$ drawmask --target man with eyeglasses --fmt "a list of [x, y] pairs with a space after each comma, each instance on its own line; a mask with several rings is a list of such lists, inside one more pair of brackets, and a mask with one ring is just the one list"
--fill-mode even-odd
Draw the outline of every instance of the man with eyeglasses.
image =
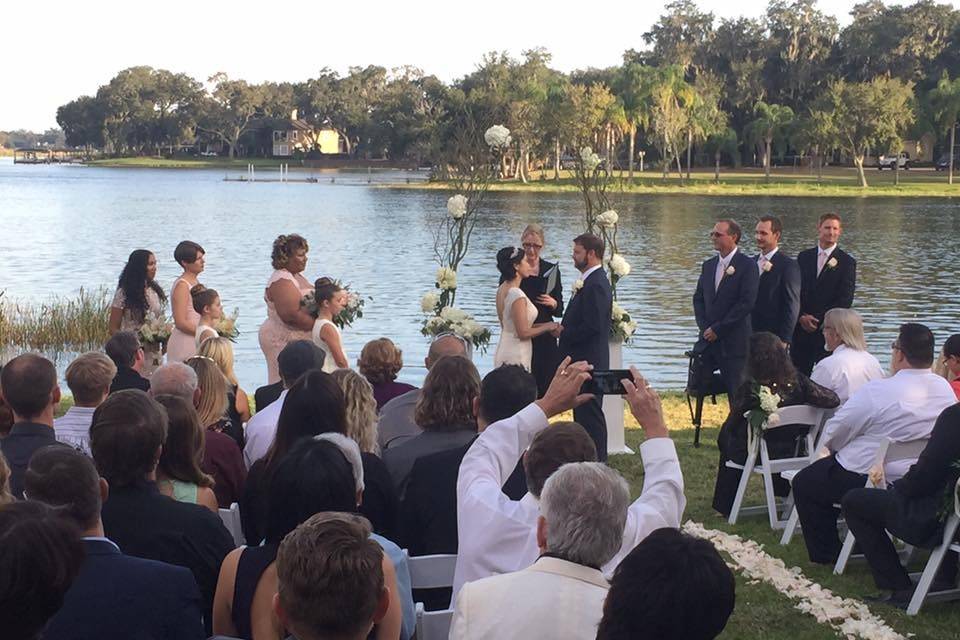
[[110, 393], [126, 389], [138, 389], [147, 392], [150, 388], [150, 381], [143, 377], [140, 373], [145, 357], [144, 352], [136, 333], [129, 331], [119, 331], [112, 336], [105, 345], [104, 349], [108, 357], [113, 361], [118, 369], [110, 387]]
[[[892, 377], [869, 382], [859, 388], [825, 425], [821, 442], [823, 458], [800, 471], [793, 481], [794, 498], [810, 560], [822, 564], [834, 564], [842, 548], [837, 529], [839, 509], [835, 507], [849, 490], [864, 487], [881, 443], [886, 437], [898, 443], [928, 438], [938, 417], [943, 410], [956, 402], [956, 397], [947, 381], [930, 370], [934, 360], [934, 335], [925, 325], [908, 322], [900, 327], [898, 339], [892, 344]], [[885, 465], [883, 473], [888, 483], [903, 476], [914, 460], [897, 460]]]
[[710, 235], [717, 254], [703, 263], [693, 301], [696, 320], [700, 334], [693, 351], [701, 355], [704, 372], [719, 369], [730, 399], [741, 383], [746, 360], [747, 349], [752, 329], [751, 315], [757, 298], [759, 272], [755, 261], [737, 249], [742, 234], [740, 226], [732, 219], [722, 219], [716, 223]]

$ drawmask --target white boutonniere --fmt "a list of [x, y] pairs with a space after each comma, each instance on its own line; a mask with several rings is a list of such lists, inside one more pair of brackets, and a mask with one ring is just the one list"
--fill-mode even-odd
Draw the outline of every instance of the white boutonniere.
[[583, 279], [576, 279], [572, 285], [572, 294], [575, 295], [581, 290], [584, 285]]
[[773, 267], [773, 263], [768, 260], [763, 263], [761, 268], [763, 272], [767, 272], [771, 271]]
[[729, 265], [725, 271], [726, 276], [731, 276], [735, 274], [736, 270], [732, 265], [730, 267]]
[[826, 264], [827, 268], [831, 269], [835, 269], [838, 265], [838, 262], [836, 258], [832, 257], [831, 257]]

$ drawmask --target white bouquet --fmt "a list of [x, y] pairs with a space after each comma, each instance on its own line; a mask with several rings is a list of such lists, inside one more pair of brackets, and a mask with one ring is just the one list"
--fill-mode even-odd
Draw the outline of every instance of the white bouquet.
[[444, 290], [453, 290], [457, 288], [457, 276], [456, 272], [448, 267], [442, 267], [437, 270], [435, 280], [437, 288]]
[[596, 221], [601, 227], [608, 228], [612, 228], [618, 223], [619, 217], [618, 213], [615, 210], [611, 209], [603, 212], [596, 217]]
[[455, 220], [463, 218], [467, 211], [467, 198], [460, 193], [449, 198], [447, 204], [447, 209], [450, 216]]
[[344, 307], [332, 320], [334, 324], [340, 328], [349, 327], [358, 319], [363, 317], [363, 309], [366, 299], [356, 292], [350, 290], [350, 286], [347, 285], [343, 287], [347, 294], [347, 301]]
[[629, 275], [631, 268], [630, 264], [619, 254], [613, 254], [610, 259], [608, 264], [612, 273], [619, 279]]
[[235, 308], [232, 314], [224, 317], [217, 321], [214, 327], [220, 337], [224, 337], [233, 342], [235, 342], [240, 333], [236, 326], [239, 313], [239, 309]]
[[584, 170], [589, 173], [594, 171], [600, 164], [600, 159], [598, 155], [594, 153], [591, 147], [585, 147], [581, 149], [580, 155]]
[[494, 125], [487, 129], [484, 135], [484, 139], [488, 146], [496, 150], [501, 150], [507, 148], [512, 143], [512, 138], [509, 129], [501, 125]]
[[142, 344], [152, 346], [158, 346], [167, 343], [171, 335], [173, 327], [173, 322], [162, 313], [148, 312], [145, 317], [144, 321], [139, 330], [139, 336]]

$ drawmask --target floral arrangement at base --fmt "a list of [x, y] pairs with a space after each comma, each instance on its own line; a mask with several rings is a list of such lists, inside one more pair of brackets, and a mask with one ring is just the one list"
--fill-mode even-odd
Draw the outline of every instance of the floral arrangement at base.
[[[332, 322], [340, 329], [351, 326], [358, 319], [363, 317], [363, 309], [367, 299], [373, 298], [366, 298], [356, 292], [351, 290], [351, 285], [343, 285], [338, 281], [334, 282], [347, 293], [347, 302], [343, 309], [340, 313], [333, 317]], [[319, 309], [316, 301], [314, 292], [310, 292], [303, 297], [300, 302], [300, 307], [304, 309], [308, 314], [315, 318], [319, 316]]]
[[625, 310], [615, 301], [612, 307], [611, 337], [623, 343], [629, 342], [636, 330], [637, 324]]
[[217, 321], [214, 327], [220, 337], [224, 337], [233, 342], [239, 337], [240, 333], [236, 326], [239, 313], [239, 309], [235, 308], [232, 314], [224, 317]]
[[148, 312], [138, 332], [141, 343], [145, 348], [152, 348], [157, 350], [163, 345], [167, 343], [171, 335], [173, 328], [173, 322], [161, 311], [160, 313]]
[[464, 311], [455, 307], [448, 306], [438, 310], [434, 307], [427, 310], [428, 297], [437, 295], [429, 292], [420, 303], [426, 313], [430, 314], [422, 323], [421, 333], [425, 336], [432, 337], [447, 333], [452, 333], [465, 339], [477, 349], [483, 353], [491, 341], [491, 332]]

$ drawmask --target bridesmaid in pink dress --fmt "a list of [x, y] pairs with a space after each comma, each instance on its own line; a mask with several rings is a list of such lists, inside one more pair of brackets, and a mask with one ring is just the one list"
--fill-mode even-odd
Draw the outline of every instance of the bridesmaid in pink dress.
[[175, 259], [184, 270], [171, 288], [172, 313], [175, 326], [171, 334], [167, 349], [167, 362], [181, 362], [195, 355], [195, 332], [201, 316], [194, 309], [190, 292], [192, 288], [198, 284], [198, 277], [205, 267], [205, 251], [199, 244], [187, 240], [179, 243], [174, 252]]
[[314, 286], [302, 275], [307, 263], [308, 242], [301, 235], [280, 235], [273, 243], [272, 263], [275, 270], [268, 281], [264, 297], [267, 304], [267, 319], [261, 326], [259, 332], [259, 342], [267, 363], [269, 385], [280, 381], [277, 359], [280, 352], [289, 342], [297, 340], [311, 340], [315, 319], [300, 307], [300, 301], [307, 294], [313, 292]]

